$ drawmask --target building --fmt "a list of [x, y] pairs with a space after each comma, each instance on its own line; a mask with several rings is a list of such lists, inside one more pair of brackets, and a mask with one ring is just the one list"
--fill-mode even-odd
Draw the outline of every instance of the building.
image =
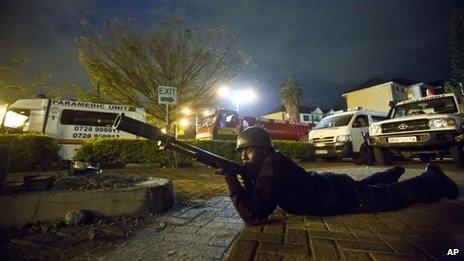
[[[303, 123], [317, 123], [323, 118], [324, 114], [323, 110], [318, 107], [302, 106], [299, 107], [300, 122]], [[281, 120], [288, 120], [289, 117], [287, 112], [286, 111], [285, 106], [282, 105], [269, 112], [262, 116], [262, 117], [266, 119]]]
[[387, 111], [389, 101], [401, 101], [414, 98], [423, 97], [426, 93], [426, 89], [439, 87], [443, 85], [443, 81], [437, 81], [429, 83], [418, 82], [402, 78], [396, 78], [389, 80], [384, 80], [380, 78], [373, 78], [348, 91], [341, 95], [345, 98], [347, 104], [347, 108], [352, 108], [361, 107], [365, 109], [371, 109], [375, 111]]

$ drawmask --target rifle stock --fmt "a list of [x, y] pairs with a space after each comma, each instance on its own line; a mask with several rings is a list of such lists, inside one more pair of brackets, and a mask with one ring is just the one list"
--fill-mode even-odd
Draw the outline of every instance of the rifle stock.
[[120, 113], [115, 120], [112, 127], [119, 130], [149, 139], [158, 140], [161, 149], [167, 148], [189, 156], [204, 164], [217, 169], [222, 168], [225, 173], [234, 174], [240, 174], [244, 176], [249, 176], [250, 170], [244, 166], [235, 162], [210, 152], [189, 144], [177, 140], [170, 135], [163, 133], [159, 128], [125, 116], [124, 113]]

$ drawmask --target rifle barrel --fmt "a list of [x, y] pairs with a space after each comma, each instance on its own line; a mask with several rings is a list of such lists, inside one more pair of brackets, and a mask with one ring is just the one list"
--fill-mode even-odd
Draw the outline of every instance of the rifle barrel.
[[233, 174], [238, 174], [249, 175], [250, 170], [244, 166], [233, 161], [197, 147], [177, 140], [172, 136], [162, 133], [160, 129], [156, 127], [134, 119], [125, 116], [124, 113], [120, 113], [116, 118], [113, 124], [113, 128], [149, 139], [161, 141], [163, 147], [176, 151], [191, 157], [204, 164], [214, 168], [223, 168], [226, 173]]

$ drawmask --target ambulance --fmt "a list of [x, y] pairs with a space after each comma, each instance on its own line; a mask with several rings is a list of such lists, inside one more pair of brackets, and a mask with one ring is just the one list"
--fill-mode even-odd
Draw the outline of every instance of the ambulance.
[[0, 126], [7, 133], [40, 133], [55, 138], [61, 147], [60, 156], [66, 160], [71, 160], [84, 140], [90, 138], [136, 138], [136, 136], [112, 128], [113, 121], [119, 113], [123, 112], [127, 116], [145, 122], [146, 120], [146, 115], [143, 109], [125, 105], [96, 103], [68, 100], [46, 99], [20, 99], [8, 106], [4, 105], [0, 107]]

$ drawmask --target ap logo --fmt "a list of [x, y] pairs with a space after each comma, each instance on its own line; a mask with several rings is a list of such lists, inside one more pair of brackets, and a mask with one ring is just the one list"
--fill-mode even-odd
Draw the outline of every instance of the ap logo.
[[447, 255], [449, 256], [452, 255], [450, 256], [455, 256], [459, 253], [459, 249], [448, 249]]

